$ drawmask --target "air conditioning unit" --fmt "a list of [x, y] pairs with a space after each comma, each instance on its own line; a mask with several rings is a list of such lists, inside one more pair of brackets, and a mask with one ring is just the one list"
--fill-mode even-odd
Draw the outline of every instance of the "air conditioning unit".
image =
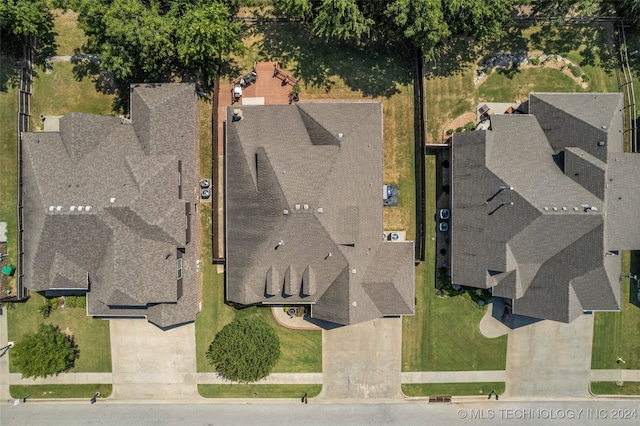
[[211, 193], [210, 189], [207, 189], [205, 188], [201, 190], [201, 197], [202, 199], [206, 199], [210, 198], [211, 194]]
[[401, 238], [400, 237], [399, 233], [395, 232], [392, 232], [390, 235], [390, 240], [393, 241], [397, 241]]
[[201, 179], [199, 183], [201, 188], [209, 188], [211, 184], [210, 180], [208, 179]]

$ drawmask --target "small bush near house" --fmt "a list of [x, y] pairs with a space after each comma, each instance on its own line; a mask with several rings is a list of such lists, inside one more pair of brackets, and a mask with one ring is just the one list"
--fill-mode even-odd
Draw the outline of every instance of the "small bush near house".
[[576, 65], [572, 65], [569, 67], [571, 72], [574, 77], [579, 77], [582, 75], [582, 71], [580, 67]]
[[454, 133], [453, 129], [447, 129], [446, 134], [447, 135], [449, 136], [453, 134]]
[[590, 80], [590, 76], [588, 74], [584, 73], [581, 77], [584, 82], [589, 82]]
[[53, 306], [49, 303], [44, 303], [46, 304], [41, 305], [38, 309], [39, 314], [44, 318], [48, 318], [53, 310]]
[[456, 128], [455, 132], [462, 132], [466, 129], [463, 127], [460, 127]]
[[475, 123], [470, 121], [464, 126], [465, 131], [470, 131], [475, 130]]
[[540, 59], [538, 58], [531, 58], [529, 61], [532, 65], [537, 66], [540, 64]]

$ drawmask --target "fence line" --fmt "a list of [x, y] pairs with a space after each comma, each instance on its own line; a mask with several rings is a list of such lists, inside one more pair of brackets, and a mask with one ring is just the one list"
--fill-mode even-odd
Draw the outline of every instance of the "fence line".
[[[616, 68], [619, 88], [624, 94], [625, 99], [624, 108], [628, 115], [628, 129], [626, 125], [624, 130], [625, 134], [629, 133], [630, 147], [631, 152], [638, 152], [637, 139], [637, 128], [636, 124], [637, 112], [634, 87], [633, 84], [633, 75], [629, 64], [628, 51], [624, 29], [624, 22], [621, 20], [618, 24], [618, 42], [620, 62]], [[622, 70], [623, 79], [621, 79], [618, 69]]]
[[17, 248], [18, 252], [17, 271], [17, 294], [15, 299], [22, 300], [29, 296], [29, 291], [24, 285], [24, 252], [23, 201], [22, 192], [23, 188], [22, 165], [22, 133], [30, 131], [31, 104], [31, 100], [33, 84], [33, 72], [36, 41], [35, 36], [26, 36], [23, 48], [23, 61], [20, 74], [20, 88], [18, 94], [17, 135], [17, 167], [18, 171], [17, 196], [17, 213], [18, 231]]

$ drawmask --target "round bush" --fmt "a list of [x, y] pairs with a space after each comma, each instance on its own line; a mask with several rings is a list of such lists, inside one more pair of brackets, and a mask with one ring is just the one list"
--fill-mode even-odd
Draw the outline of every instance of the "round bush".
[[278, 337], [272, 328], [262, 320], [255, 318], [245, 318], [228, 323], [216, 336], [209, 348], [206, 355], [210, 363], [222, 377], [231, 381], [243, 383], [255, 382], [268, 376], [280, 357], [280, 343]]

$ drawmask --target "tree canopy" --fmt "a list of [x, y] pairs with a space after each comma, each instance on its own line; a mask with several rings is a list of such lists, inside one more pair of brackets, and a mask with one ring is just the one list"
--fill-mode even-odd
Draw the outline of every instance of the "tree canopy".
[[79, 351], [72, 338], [61, 332], [58, 327], [48, 324], [41, 324], [37, 333], [29, 333], [22, 336], [21, 340], [17, 342], [12, 350], [11, 355], [15, 366], [20, 370], [23, 378], [34, 377], [44, 377], [66, 371], [73, 367], [76, 359], [79, 355]]
[[230, 0], [226, 3], [218, 0], [71, 0], [72, 5], [79, 14], [79, 24], [88, 37], [88, 50], [101, 54], [101, 66], [112, 74], [121, 89], [135, 81], [169, 81], [177, 77], [185, 81], [195, 81], [205, 89], [212, 86], [215, 76], [215, 72], [231, 53], [243, 53], [241, 23], [233, 21], [229, 7], [236, 3]]
[[228, 323], [217, 335], [207, 351], [206, 356], [210, 363], [222, 377], [231, 381], [243, 383], [255, 382], [268, 376], [280, 357], [280, 343], [278, 337], [272, 328], [262, 320], [255, 318], [245, 318]]
[[41, 47], [48, 47], [52, 41], [53, 17], [48, 8], [47, 0], [2, 0], [0, 3], [0, 41], [3, 53], [9, 53], [15, 55], [21, 55], [24, 37], [28, 35], [36, 35], [41, 41]]
[[382, 38], [413, 47], [422, 47], [427, 55], [432, 57], [451, 35], [467, 35], [484, 37], [500, 30], [501, 26], [508, 17], [515, 0], [390, 0], [373, 2], [364, 0], [274, 0], [275, 7], [287, 16], [300, 19], [307, 23], [314, 34], [325, 37], [348, 38]]

